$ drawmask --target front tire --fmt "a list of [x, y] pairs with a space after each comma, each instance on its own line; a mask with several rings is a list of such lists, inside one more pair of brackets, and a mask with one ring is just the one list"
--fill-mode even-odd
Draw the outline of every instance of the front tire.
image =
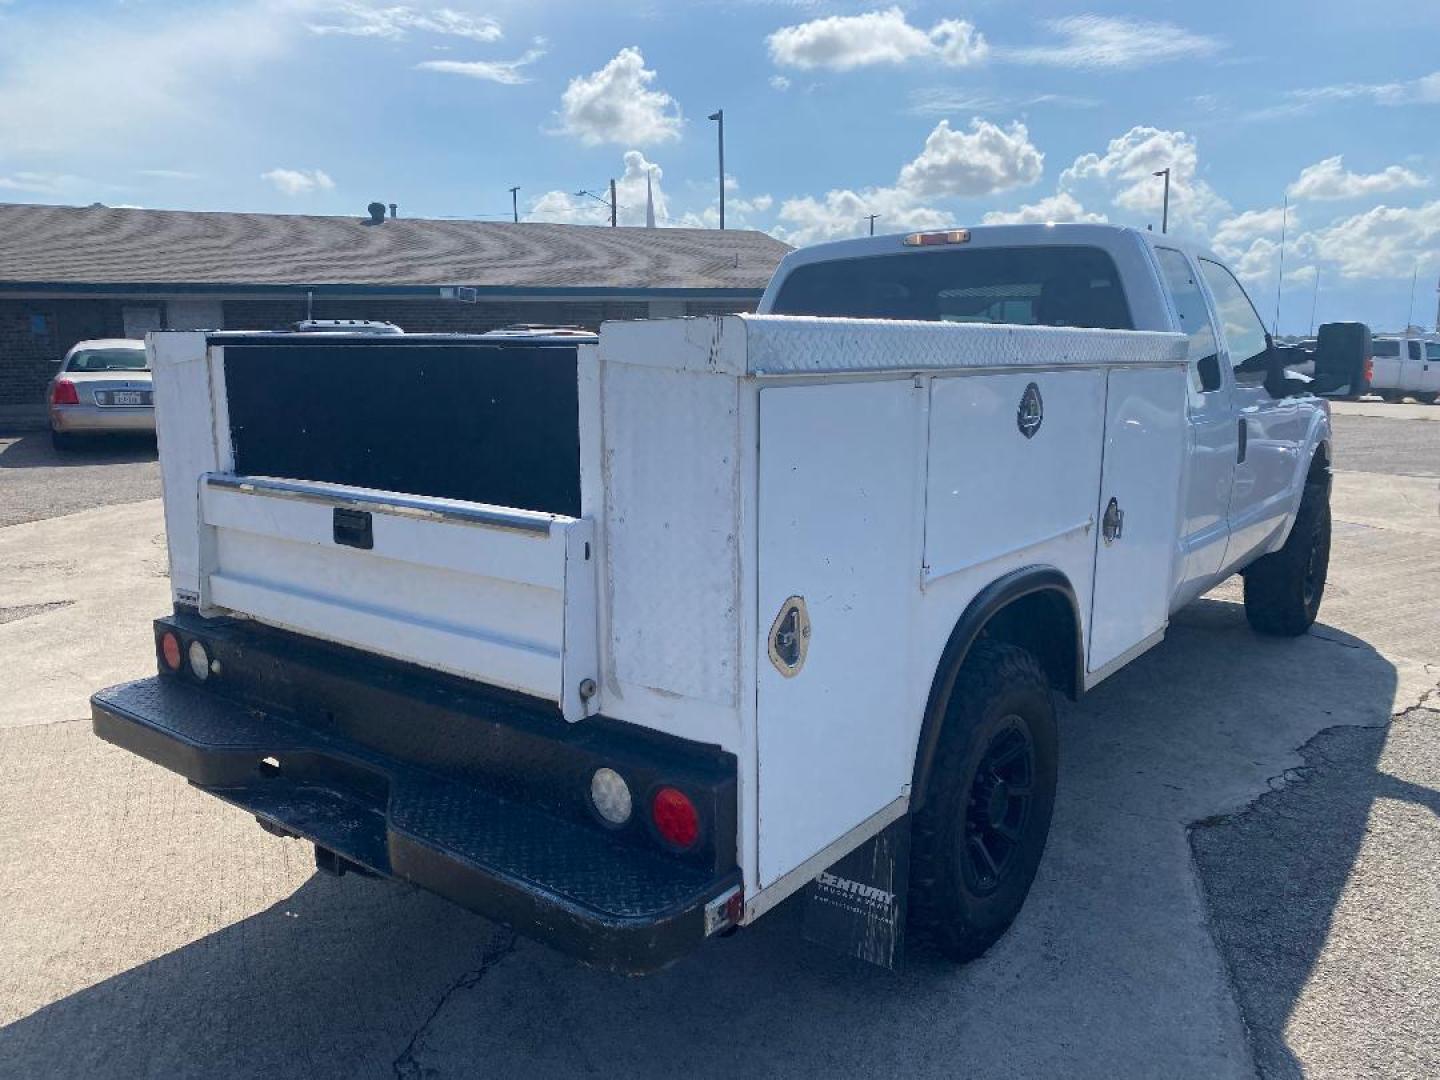
[[927, 798], [913, 818], [908, 922], [913, 933], [952, 960], [963, 962], [979, 957], [1003, 935], [1022, 908], [1043, 854], [1053, 810], [1057, 777], [1058, 737], [1050, 686], [1036, 659], [1022, 648], [983, 639], [970, 649], [948, 701]]
[[1297, 636], [1305, 633], [1316, 619], [1325, 588], [1331, 541], [1331, 520], [1327, 486], [1321, 483], [1308, 483], [1305, 489], [1295, 523], [1285, 544], [1280, 550], [1259, 559], [1246, 570], [1244, 576], [1244, 602], [1247, 619], [1254, 631], [1271, 636]]

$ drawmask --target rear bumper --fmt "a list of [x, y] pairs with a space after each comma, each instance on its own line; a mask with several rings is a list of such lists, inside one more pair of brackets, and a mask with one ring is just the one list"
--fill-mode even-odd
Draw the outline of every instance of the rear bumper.
[[155, 428], [154, 409], [150, 406], [120, 406], [71, 405], [67, 406], [51, 406], [49, 411], [51, 426], [54, 431], [62, 433], [92, 433], [153, 432]]
[[[114, 686], [92, 696], [93, 729], [99, 737], [178, 773], [198, 787], [246, 811], [277, 831], [301, 837], [379, 875], [408, 881], [603, 969], [636, 975], [657, 970], [692, 950], [728, 921], [719, 914], [741, 883], [738, 871], [670, 857], [662, 851], [621, 843], [599, 826], [578, 821], [529, 800], [503, 797], [479, 783], [399, 759], [333, 729], [321, 730], [285, 713], [267, 711], [172, 675]], [[557, 743], [553, 755], [562, 758], [573, 751]], [[411, 717], [393, 714], [386, 718], [403, 723]]]

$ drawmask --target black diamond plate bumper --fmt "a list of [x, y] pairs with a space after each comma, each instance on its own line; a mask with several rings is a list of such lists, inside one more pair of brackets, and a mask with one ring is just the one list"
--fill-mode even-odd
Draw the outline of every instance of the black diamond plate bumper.
[[206, 791], [378, 874], [408, 881], [604, 969], [633, 974], [658, 970], [705, 940], [705, 906], [739, 885], [738, 871], [722, 872], [616, 842], [603, 831], [390, 756], [342, 734], [329, 733], [225, 697], [179, 679], [155, 677], [110, 688], [92, 696], [93, 725], [97, 736], [170, 769]]

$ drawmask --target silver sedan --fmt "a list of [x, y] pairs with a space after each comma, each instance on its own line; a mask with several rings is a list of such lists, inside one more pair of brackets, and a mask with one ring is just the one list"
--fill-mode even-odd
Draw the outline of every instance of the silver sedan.
[[80, 435], [134, 432], [153, 432], [155, 428], [151, 375], [143, 342], [130, 339], [97, 339], [78, 342], [69, 350], [49, 385], [47, 393], [52, 440], [57, 449], [72, 449]]

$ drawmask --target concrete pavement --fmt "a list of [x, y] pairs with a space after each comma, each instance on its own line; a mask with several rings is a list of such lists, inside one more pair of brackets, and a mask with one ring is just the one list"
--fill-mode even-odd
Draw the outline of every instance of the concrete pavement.
[[[1031, 899], [1011, 933], [980, 962], [958, 969], [915, 951], [899, 976], [865, 969], [801, 942], [793, 904], [651, 979], [627, 981], [597, 974], [422, 893], [385, 883], [314, 875], [308, 847], [263, 834], [250, 819], [88, 734], [83, 698], [91, 688], [153, 668], [147, 620], [167, 606], [157, 501], [0, 528], [6, 679], [0, 683], [0, 868], [0, 1076], [435, 1076], [495, 1074], [737, 1075], [1248, 1076], [1302, 1062], [1314, 1076], [1436, 1074], [1440, 1061], [1412, 1007], [1433, 1001], [1440, 912], [1431, 893], [1440, 830], [1422, 813], [1435, 789], [1435, 696], [1440, 664], [1433, 479], [1341, 474], [1331, 586], [1316, 633], [1290, 642], [1251, 635], [1229, 587], [1181, 613], [1163, 644], [1063, 714], [1062, 783], [1052, 839]], [[1264, 920], [1288, 868], [1330, 883], [1311, 902], [1325, 928]], [[1301, 798], [1302, 789], [1331, 792], [1287, 833], [1267, 826], [1271, 798]], [[1330, 758], [1343, 763], [1344, 794], [1301, 772]], [[1416, 741], [1376, 750], [1395, 714]], [[1382, 772], [1411, 787], [1392, 813]], [[1340, 757], [1333, 731], [1365, 745]], [[1259, 947], [1268, 943], [1290, 961], [1282, 968]], [[1228, 928], [1262, 925], [1258, 942]]]

